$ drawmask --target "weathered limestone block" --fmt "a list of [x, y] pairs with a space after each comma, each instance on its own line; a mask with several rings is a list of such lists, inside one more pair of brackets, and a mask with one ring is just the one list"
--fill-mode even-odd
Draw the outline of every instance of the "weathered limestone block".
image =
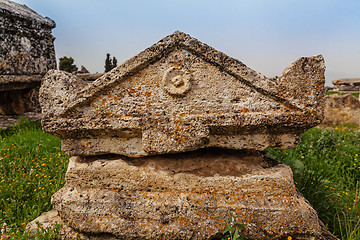
[[337, 79], [331, 82], [334, 84], [334, 90], [337, 91], [352, 92], [356, 92], [360, 91], [360, 78], [348, 78], [344, 79]]
[[56, 63], [54, 47], [54, 38], [51, 33], [51, 31], [55, 26], [55, 22], [49, 18], [44, 18], [29, 8], [25, 5], [21, 5], [8, 0], [0, 0], [0, 26], [2, 30], [0, 36], [2, 40], [0, 43], [0, 71], [1, 75], [33, 75], [46, 73], [48, 70], [56, 68]]
[[37, 226], [37, 222], [41, 224], [43, 228], [55, 227], [57, 224], [60, 228], [61, 239], [66, 240], [79, 240], [79, 238], [82, 240], [114, 240], [118, 239], [114, 235], [110, 234], [103, 234], [105, 233], [100, 234], [82, 233], [77, 231], [73, 229], [65, 222], [60, 218], [57, 211], [53, 209], [53, 210], [42, 214], [37, 218], [26, 226], [26, 230], [32, 235], [36, 234]]
[[290, 168], [266, 157], [257, 151], [247, 151], [212, 149], [203, 149], [197, 151], [172, 155], [162, 155], [143, 158], [126, 158], [72, 157], [66, 175], [66, 185], [52, 197], [52, 204], [63, 222], [69, 223], [70, 227], [82, 233], [102, 234], [108, 233], [121, 239], [209, 239], [220, 236], [230, 215], [247, 225], [242, 233], [248, 239], [281, 239], [291, 236], [295, 239], [332, 239], [318, 218], [316, 213], [297, 190], [294, 185]]
[[343, 95], [333, 94], [335, 95], [327, 96], [325, 98], [325, 116], [323, 124], [331, 125], [348, 124], [356, 125], [360, 126], [360, 100], [356, 98], [351, 94]]
[[288, 148], [294, 147], [300, 139], [299, 135], [309, 128], [321, 122], [323, 118], [324, 75], [325, 67], [322, 55], [300, 58], [284, 71], [280, 77], [268, 78], [256, 72], [240, 62], [181, 32], [175, 32], [86, 86], [81, 79], [60, 71], [50, 71], [45, 77], [41, 90], [41, 101], [44, 117], [42, 122], [44, 130], [63, 139], [62, 146], [63, 150], [71, 155], [87, 156], [113, 153], [133, 157], [137, 157], [161, 154], [183, 152], [209, 147], [219, 147], [233, 149], [252, 149], [263, 150], [269, 146]]
[[21, 5], [8, 0], [0, 0], [0, 95], [19, 95], [19, 98], [14, 99], [10, 102], [4, 101], [0, 101], [0, 114], [20, 114], [34, 109], [38, 103], [38, 96], [36, 96], [36, 104], [29, 104], [24, 108], [24, 102], [32, 103], [27, 94], [22, 94], [18, 92], [37, 92], [41, 83], [41, 79], [48, 70], [56, 68], [56, 62], [54, 46], [54, 38], [50, 32], [55, 26], [54, 21], [49, 18], [43, 18], [25, 5]]

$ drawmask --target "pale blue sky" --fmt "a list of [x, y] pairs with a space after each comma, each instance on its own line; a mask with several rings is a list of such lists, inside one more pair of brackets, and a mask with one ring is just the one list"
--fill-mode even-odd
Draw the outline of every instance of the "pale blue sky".
[[106, 53], [116, 56], [119, 64], [150, 46], [154, 43], [177, 30], [185, 32], [232, 57], [237, 58], [251, 68], [269, 77], [279, 75], [290, 63], [303, 56], [323, 54], [326, 62], [327, 69], [326, 73], [327, 85], [331, 85], [331, 81], [336, 78], [355, 77], [360, 77], [360, 0], [250, 0], [246, 1], [238, 0], [183, 0], [179, 1], [167, 0], [131, 0], [127, 1], [117, 0], [15, 0], [16, 2], [25, 4], [43, 16], [47, 16], [53, 19], [58, 26], [52, 31], [56, 39], [55, 43], [57, 59], [63, 56], [70, 56], [74, 58], [77, 65], [84, 65], [92, 72], [103, 72]]

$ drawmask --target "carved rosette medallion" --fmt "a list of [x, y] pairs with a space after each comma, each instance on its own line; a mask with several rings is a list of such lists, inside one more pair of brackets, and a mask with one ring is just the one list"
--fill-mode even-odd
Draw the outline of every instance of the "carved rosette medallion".
[[167, 93], [172, 96], [176, 96], [180, 97], [185, 96], [185, 95], [191, 88], [191, 74], [184, 71], [184, 70], [177, 68], [173, 67], [173, 68], [168, 69], [164, 75], [163, 80], [163, 87], [166, 93]]

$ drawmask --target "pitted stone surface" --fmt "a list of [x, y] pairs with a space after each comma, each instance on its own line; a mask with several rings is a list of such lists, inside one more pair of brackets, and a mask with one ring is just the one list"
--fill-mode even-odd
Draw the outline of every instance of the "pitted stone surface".
[[[51, 29], [55, 27], [54, 21], [49, 18], [44, 18], [29, 8], [25, 5], [21, 5], [11, 1], [5, 0], [0, 0], [0, 97], [0, 114], [10, 115], [13, 114], [22, 114], [29, 111], [38, 111], [38, 95], [41, 79], [49, 69], [56, 69], [56, 62], [54, 46], [54, 38], [51, 33]], [[33, 94], [37, 97], [32, 98]]]
[[62, 220], [81, 233], [94, 235], [108, 233], [121, 239], [210, 239], [221, 236], [230, 215], [247, 225], [242, 233], [248, 239], [281, 239], [291, 236], [296, 239], [336, 239], [327, 236], [326, 230], [318, 218], [316, 213], [296, 189], [294, 185], [290, 168], [266, 157], [257, 151], [246, 151], [210, 149], [171, 155], [163, 155], [140, 158], [113, 157], [103, 158], [96, 157], [90, 158], [71, 157], [66, 177], [66, 185], [52, 197], [52, 204]]
[[324, 116], [325, 116], [324, 120], [321, 124], [330, 125], [341, 125], [348, 124], [360, 126], [360, 99], [356, 98], [352, 94], [343, 95], [333, 94], [335, 95], [325, 96], [325, 112]]
[[294, 147], [299, 142], [299, 135], [309, 128], [321, 122], [323, 118], [324, 76], [325, 67], [322, 55], [300, 58], [284, 71], [279, 78], [267, 78], [234, 59], [181, 32], [175, 32], [86, 86], [75, 76], [71, 76], [60, 71], [50, 71], [45, 78], [41, 89], [44, 118], [42, 122], [44, 130], [63, 139], [63, 150], [71, 155], [87, 156], [113, 153], [133, 157], [189, 151], [209, 147], [219, 147], [233, 149], [253, 149], [262, 150], [269, 146], [288, 148]]
[[51, 33], [51, 31], [55, 26], [55, 22], [49, 18], [44, 18], [29, 8], [25, 5], [21, 5], [7, 0], [0, 0], [0, 27], [2, 30], [0, 34], [1, 39], [0, 46], [0, 75], [14, 75], [21, 76], [45, 74], [50, 69], [56, 68], [56, 62], [54, 46], [54, 38]]

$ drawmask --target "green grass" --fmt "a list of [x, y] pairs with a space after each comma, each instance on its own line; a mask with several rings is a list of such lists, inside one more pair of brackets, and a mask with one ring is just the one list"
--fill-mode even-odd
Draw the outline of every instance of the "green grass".
[[5, 222], [8, 226], [7, 235], [14, 239], [19, 239], [24, 232], [26, 224], [34, 219], [44, 212], [51, 210], [50, 197], [64, 185], [64, 177], [68, 161], [68, 157], [60, 149], [60, 139], [43, 132], [40, 125], [27, 120], [23, 120], [17, 125], [6, 130], [0, 130], [0, 228]]
[[344, 127], [339, 127], [329, 130], [311, 129], [302, 135], [302, 141], [295, 149], [287, 150], [282, 150], [271, 148], [267, 150], [268, 155], [290, 166], [294, 173], [294, 179], [298, 189], [317, 211], [320, 218], [330, 230], [341, 239], [360, 239], [359, 199], [360, 161], [360, 136], [359, 129]]
[[326, 91], [326, 95], [330, 95], [328, 96], [335, 94], [341, 95], [345, 95], [350, 94], [357, 98], [359, 98], [359, 92], [352, 93], [348, 93], [335, 91]]
[[[346, 126], [325, 130], [313, 128], [302, 135], [302, 142], [293, 150], [281, 150], [273, 148], [267, 149], [268, 155], [288, 165], [293, 169], [296, 186], [318, 212], [319, 216], [328, 228], [341, 239], [360, 239], [360, 220], [359, 215], [360, 183], [360, 134], [359, 129]], [[7, 239], [30, 239], [25, 230], [25, 225], [44, 212], [51, 210], [50, 197], [63, 186], [65, 173], [68, 161], [68, 157], [60, 149], [60, 139], [45, 133], [41, 129], [40, 125], [29, 121], [22, 121], [21, 123], [5, 131], [0, 131], [0, 227], [6, 222], [8, 226]], [[36, 235], [38, 239], [55, 239], [59, 231], [58, 226], [53, 229], [40, 229]], [[234, 238], [235, 233], [230, 237]]]

